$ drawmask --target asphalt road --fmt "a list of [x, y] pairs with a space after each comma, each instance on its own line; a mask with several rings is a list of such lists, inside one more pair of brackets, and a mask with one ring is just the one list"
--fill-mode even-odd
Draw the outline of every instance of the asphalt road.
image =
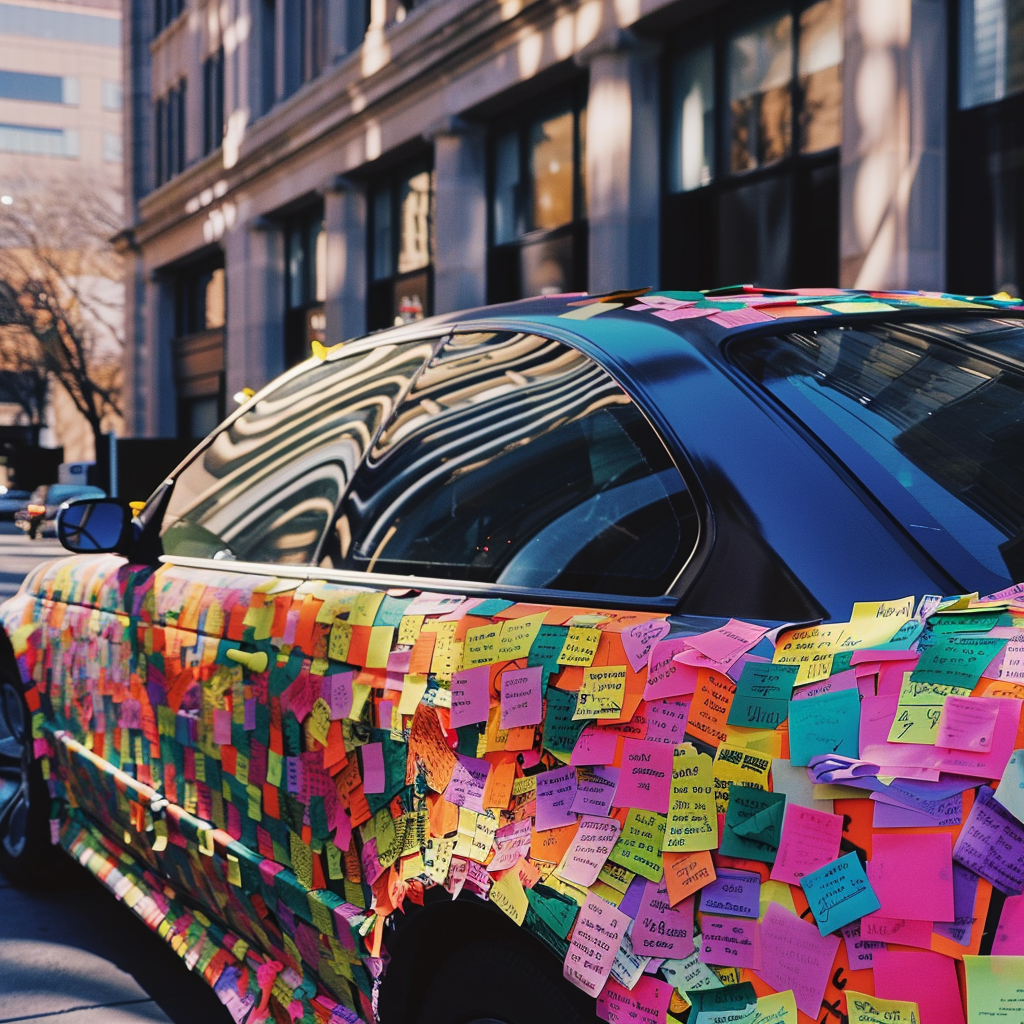
[[[44, 890], [23, 891], [0, 875], [0, 1024], [42, 1021], [69, 1024], [230, 1024], [231, 1019], [202, 979], [188, 971], [179, 957], [86, 871], [66, 857], [65, 868]], [[7, 523], [0, 523], [0, 601], [15, 593], [25, 573], [41, 559], [57, 556], [64, 550], [53, 540], [32, 541]]]

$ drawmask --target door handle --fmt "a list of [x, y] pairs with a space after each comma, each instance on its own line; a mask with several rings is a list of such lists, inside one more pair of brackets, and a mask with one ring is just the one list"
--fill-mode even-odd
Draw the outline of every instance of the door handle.
[[265, 651], [249, 652], [230, 648], [225, 651], [228, 659], [240, 664], [253, 673], [262, 673], [267, 669], [268, 657]]

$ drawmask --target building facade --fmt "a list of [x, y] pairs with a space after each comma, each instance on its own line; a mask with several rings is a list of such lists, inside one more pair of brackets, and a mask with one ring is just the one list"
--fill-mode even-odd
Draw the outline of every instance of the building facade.
[[202, 436], [224, 414], [234, 392], [259, 386], [307, 354], [312, 339], [329, 344], [405, 319], [533, 294], [586, 289], [594, 293], [648, 284], [671, 288], [712, 288], [749, 280], [765, 285], [994, 290], [1017, 281], [1013, 201], [1024, 185], [1015, 155], [1024, 72], [1024, 27], [1011, 0], [320, 0], [126, 0], [125, 69], [129, 218], [121, 243], [129, 261], [128, 427], [139, 435]]

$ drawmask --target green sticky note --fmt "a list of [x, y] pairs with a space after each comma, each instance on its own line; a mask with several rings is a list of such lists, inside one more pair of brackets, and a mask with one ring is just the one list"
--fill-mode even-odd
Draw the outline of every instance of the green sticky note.
[[940, 635], [970, 633], [986, 633], [997, 625], [1002, 617], [1002, 610], [995, 611], [938, 613], [933, 616], [930, 624], [934, 634]]
[[856, 759], [859, 755], [860, 696], [858, 689], [845, 689], [791, 702], [789, 722], [790, 746], [790, 760], [793, 765], [806, 766], [814, 755], [836, 753]]
[[764, 791], [737, 785], [729, 785], [729, 802], [726, 814], [720, 851], [723, 855], [755, 860], [772, 864], [777, 856], [781, 835], [786, 799], [785, 793]]
[[1006, 639], [993, 637], [949, 636], [937, 641], [924, 651], [911, 677], [912, 682], [930, 682], [974, 687], [987, 666], [1005, 646]]
[[634, 809], [628, 812], [622, 831], [608, 859], [652, 881], [660, 881], [664, 872], [661, 852], [666, 828], [666, 816], [657, 812]]
[[901, 685], [897, 713], [887, 738], [891, 742], [926, 744], [934, 745], [937, 739], [938, 725], [944, 703], [948, 696], [969, 696], [972, 688], [930, 683], [917, 683], [908, 680]]
[[550, 687], [546, 696], [546, 712], [543, 725], [543, 747], [567, 761], [582, 731], [586, 724], [586, 720], [573, 721], [577, 700], [576, 694]]
[[738, 984], [730, 985], [719, 988], [696, 991], [687, 991], [686, 995], [692, 1005], [691, 1014], [699, 1018], [701, 1014], [730, 1010], [744, 1010], [753, 1011], [757, 998], [753, 985], [747, 981]]
[[794, 683], [799, 670], [797, 665], [749, 662], [744, 667], [736, 687], [736, 693], [730, 708], [726, 724], [749, 728], [774, 729], [788, 717], [788, 709]]
[[1024, 956], [976, 956], [966, 955], [963, 959], [966, 973], [967, 991], [967, 1013], [970, 1024], [983, 1021], [987, 1024], [1019, 1024], [1024, 1003]]

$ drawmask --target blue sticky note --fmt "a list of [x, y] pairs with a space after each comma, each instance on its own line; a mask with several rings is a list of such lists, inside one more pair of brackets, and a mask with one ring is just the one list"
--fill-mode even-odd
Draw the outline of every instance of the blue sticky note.
[[756, 873], [729, 869], [719, 868], [716, 879], [700, 890], [700, 911], [712, 914], [730, 915], [757, 919], [759, 915], [760, 887], [761, 883], [760, 876]]
[[856, 853], [851, 852], [800, 878], [800, 883], [821, 934], [826, 935], [880, 909], [880, 902], [874, 892]]
[[790, 759], [793, 766], [807, 766], [813, 756], [835, 752], [854, 759], [859, 758], [860, 697], [857, 688], [827, 692], [811, 698], [791, 701], [789, 719]]

